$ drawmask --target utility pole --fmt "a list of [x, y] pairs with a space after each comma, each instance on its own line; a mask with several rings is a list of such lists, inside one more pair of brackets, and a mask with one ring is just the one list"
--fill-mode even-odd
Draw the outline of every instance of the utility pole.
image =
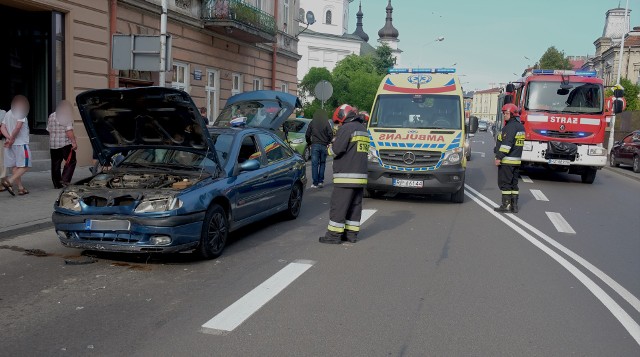
[[[620, 45], [620, 49], [618, 59], [618, 70], [616, 83], [616, 87], [620, 87], [620, 81], [621, 75], [624, 46], [624, 39], [628, 30], [626, 28], [621, 37]], [[613, 146], [614, 140], [615, 125], [616, 115], [615, 110], [611, 119], [610, 126], [610, 134], [608, 144], [609, 154]], [[629, 4], [629, 0], [626, 1], [624, 22], [624, 26], [627, 26], [627, 21]]]
[[166, 42], [167, 34], [166, 36], [167, 26], [167, 0], [162, 0], [161, 4], [162, 8], [161, 16], [160, 29], [160, 49], [159, 82], [159, 86], [164, 87], [166, 86]]

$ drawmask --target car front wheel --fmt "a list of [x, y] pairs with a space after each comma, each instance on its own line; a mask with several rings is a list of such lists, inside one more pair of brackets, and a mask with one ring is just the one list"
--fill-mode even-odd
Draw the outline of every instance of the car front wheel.
[[619, 165], [615, 159], [615, 155], [612, 153], [610, 154], [609, 165], [612, 167], [618, 167]]
[[213, 203], [206, 213], [199, 244], [196, 248], [196, 253], [204, 259], [213, 259], [220, 256], [225, 247], [227, 242], [229, 226], [226, 213], [222, 207]]
[[640, 158], [637, 154], [635, 157], [634, 155], [633, 166], [633, 171], [636, 173], [640, 173]]

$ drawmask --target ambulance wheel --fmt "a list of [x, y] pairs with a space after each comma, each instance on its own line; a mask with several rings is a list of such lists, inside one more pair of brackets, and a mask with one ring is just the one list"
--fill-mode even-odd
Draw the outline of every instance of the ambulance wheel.
[[459, 190], [451, 194], [451, 202], [456, 203], [463, 203], [465, 195], [464, 194], [464, 183]]
[[365, 188], [364, 190], [363, 197], [366, 198], [376, 198], [381, 196], [385, 193], [384, 192]]
[[582, 182], [588, 184], [592, 184], [594, 181], [596, 176], [597, 170], [593, 169], [588, 169], [583, 173], [581, 174], [581, 178]]

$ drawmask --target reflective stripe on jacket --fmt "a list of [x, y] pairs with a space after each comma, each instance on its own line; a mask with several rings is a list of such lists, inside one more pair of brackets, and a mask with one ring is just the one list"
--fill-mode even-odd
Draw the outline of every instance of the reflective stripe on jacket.
[[511, 118], [505, 125], [497, 137], [496, 145], [494, 150], [496, 159], [501, 161], [501, 164], [514, 165], [520, 165], [524, 143], [525, 135], [525, 130], [523, 125], [518, 118]]

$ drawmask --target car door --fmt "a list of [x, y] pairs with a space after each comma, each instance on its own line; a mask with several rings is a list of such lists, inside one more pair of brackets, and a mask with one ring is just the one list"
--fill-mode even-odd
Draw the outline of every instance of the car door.
[[619, 151], [620, 153], [620, 157], [619, 162], [625, 164], [632, 164], [633, 156], [633, 134], [630, 134], [625, 137], [622, 141], [621, 146]]
[[[233, 212], [234, 221], [242, 221], [252, 216], [269, 208], [268, 195], [270, 186], [268, 182], [269, 168], [264, 164], [263, 155], [255, 135], [248, 134], [240, 139], [240, 146], [235, 158], [236, 162], [236, 167], [234, 171], [235, 208]], [[260, 168], [253, 171], [239, 171], [239, 165], [246, 161], [253, 159], [260, 161]]]
[[268, 182], [267, 195], [274, 208], [288, 202], [289, 197], [294, 177], [294, 166], [291, 159], [293, 155], [292, 150], [277, 136], [267, 132], [257, 134], [267, 162], [268, 173], [269, 177]]

